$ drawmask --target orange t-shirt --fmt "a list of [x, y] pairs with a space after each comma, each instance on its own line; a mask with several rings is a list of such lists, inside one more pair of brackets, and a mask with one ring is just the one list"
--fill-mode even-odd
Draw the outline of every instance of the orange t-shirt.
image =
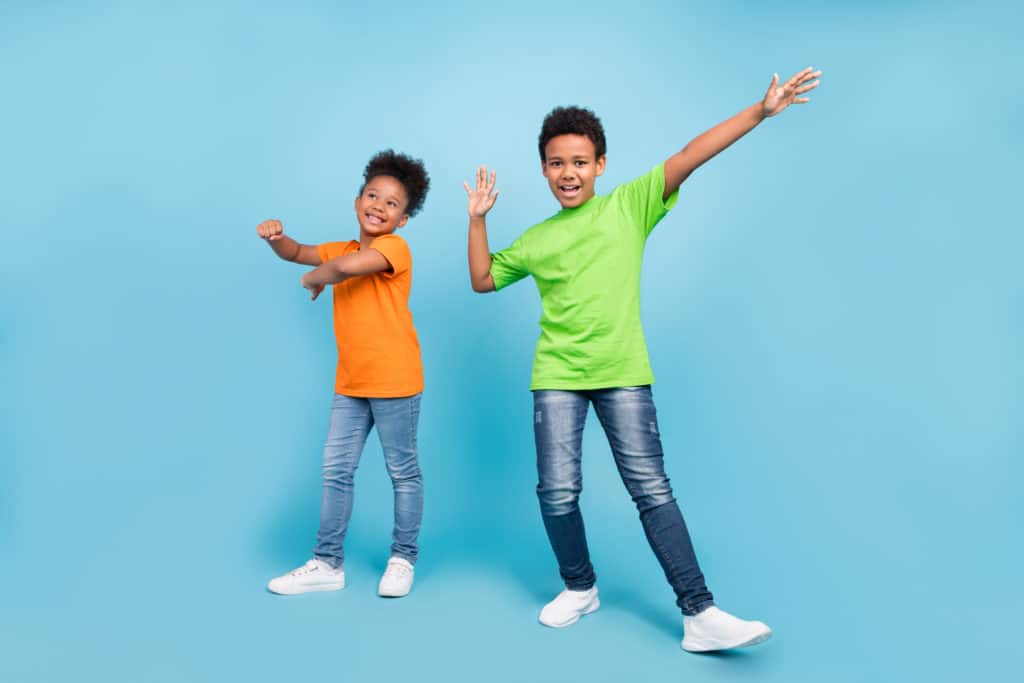
[[[333, 286], [333, 315], [338, 354], [335, 387], [337, 393], [351, 396], [383, 398], [410, 396], [423, 391], [423, 374], [419, 343], [408, 304], [412, 281], [411, 254], [406, 242], [394, 233], [376, 238], [369, 246], [385, 256], [394, 270], [349, 278]], [[317, 252], [324, 262], [359, 250], [359, 241], [318, 244]]]

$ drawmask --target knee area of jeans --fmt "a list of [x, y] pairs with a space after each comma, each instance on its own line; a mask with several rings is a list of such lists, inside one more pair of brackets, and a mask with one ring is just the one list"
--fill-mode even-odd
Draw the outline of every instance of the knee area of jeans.
[[408, 462], [397, 465], [388, 463], [386, 467], [389, 475], [393, 481], [417, 479], [422, 478], [421, 470], [415, 458]]
[[542, 514], [546, 516], [560, 516], [569, 514], [575, 512], [578, 508], [578, 494], [542, 494], [538, 492]]
[[326, 481], [348, 483], [354, 482], [354, 469], [345, 467], [335, 466], [324, 466], [322, 469], [322, 478]]

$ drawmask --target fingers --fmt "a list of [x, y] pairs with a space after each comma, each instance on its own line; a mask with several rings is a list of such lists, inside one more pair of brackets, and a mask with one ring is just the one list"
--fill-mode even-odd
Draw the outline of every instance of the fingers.
[[283, 228], [280, 221], [271, 219], [260, 223], [257, 227], [257, 232], [259, 237], [272, 241], [280, 238], [283, 234]]
[[807, 67], [795, 75], [787, 82], [785, 87], [788, 89], [796, 88], [813, 79], [820, 77], [822, 72], [819, 70], [815, 70], [814, 67]]
[[778, 74], [774, 73], [768, 89], [767, 88], [767, 93], [771, 93], [777, 86], [779, 78]]
[[813, 67], [807, 67], [790, 78], [784, 85], [785, 88], [791, 88], [795, 87], [804, 80], [807, 75], [813, 71]]
[[820, 83], [820, 81], [815, 81], [813, 82], [799, 87], [795, 89], [795, 94], [802, 94], [811, 90], [817, 87]]

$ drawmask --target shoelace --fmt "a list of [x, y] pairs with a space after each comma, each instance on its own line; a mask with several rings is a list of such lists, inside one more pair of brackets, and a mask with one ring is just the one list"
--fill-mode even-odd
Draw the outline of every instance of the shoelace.
[[385, 578], [392, 579], [400, 579], [409, 575], [411, 571], [407, 566], [396, 562], [388, 563], [385, 573]]
[[290, 572], [290, 575], [294, 576], [298, 576], [313, 572], [319, 570], [319, 566], [312, 559], [304, 565]]

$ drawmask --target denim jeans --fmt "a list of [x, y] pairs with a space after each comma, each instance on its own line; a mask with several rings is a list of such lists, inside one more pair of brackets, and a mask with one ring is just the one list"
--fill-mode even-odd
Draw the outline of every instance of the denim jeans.
[[551, 390], [534, 390], [535, 434], [539, 482], [537, 488], [544, 524], [566, 588], [585, 591], [594, 585], [596, 578], [590, 559], [578, 500], [582, 487], [581, 465], [583, 432], [589, 404], [593, 405], [606, 434], [620, 475], [636, 506], [649, 543], [677, 597], [677, 604], [685, 615], [695, 615], [714, 603], [695, 556], [689, 534], [664, 470], [663, 455], [650, 386], [579, 391]]
[[329, 431], [323, 457], [323, 482], [320, 524], [314, 556], [337, 568], [342, 566], [344, 558], [343, 545], [353, 505], [353, 479], [367, 437], [372, 427], [376, 425], [387, 470], [391, 478], [394, 491], [394, 520], [391, 554], [415, 563], [418, 553], [417, 540], [422, 520], [423, 498], [422, 477], [417, 460], [417, 431], [421, 394], [399, 398], [362, 398], [334, 394]]

